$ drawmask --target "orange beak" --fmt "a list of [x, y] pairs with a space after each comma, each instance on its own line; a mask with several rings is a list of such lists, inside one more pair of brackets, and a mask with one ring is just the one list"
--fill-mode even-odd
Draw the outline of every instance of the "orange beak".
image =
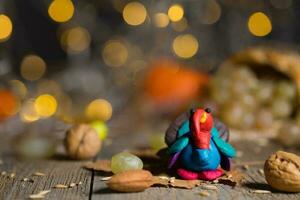
[[205, 112], [203, 112], [202, 116], [200, 118], [200, 123], [205, 123], [207, 119], [207, 113]]

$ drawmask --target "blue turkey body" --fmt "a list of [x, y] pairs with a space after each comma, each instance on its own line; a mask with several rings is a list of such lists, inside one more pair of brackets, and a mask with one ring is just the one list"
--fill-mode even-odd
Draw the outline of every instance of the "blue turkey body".
[[217, 169], [221, 161], [221, 157], [219, 152], [212, 138], [210, 138], [210, 145], [209, 149], [201, 149], [193, 147], [193, 145], [190, 140], [188, 145], [182, 151], [180, 156], [181, 162], [185, 168], [190, 170], [192, 171], [196, 171], [213, 170]]

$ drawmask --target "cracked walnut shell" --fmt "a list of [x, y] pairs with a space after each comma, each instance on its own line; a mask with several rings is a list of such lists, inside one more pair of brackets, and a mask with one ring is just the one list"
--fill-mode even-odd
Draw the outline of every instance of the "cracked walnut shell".
[[271, 155], [268, 160], [266, 160], [264, 168], [265, 177], [267, 182], [274, 188], [281, 191], [290, 192], [300, 192], [300, 157], [292, 153], [290, 153], [282, 151], [277, 151], [276, 153]]
[[94, 157], [99, 151], [101, 147], [101, 142], [95, 129], [94, 129], [88, 125], [84, 124], [80, 124], [74, 126], [70, 129], [67, 131], [65, 139], [65, 148], [69, 156], [74, 159], [88, 159]]

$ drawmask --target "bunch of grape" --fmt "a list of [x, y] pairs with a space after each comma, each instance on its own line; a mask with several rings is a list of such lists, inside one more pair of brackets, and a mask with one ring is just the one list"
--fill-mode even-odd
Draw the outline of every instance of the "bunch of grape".
[[220, 69], [215, 75], [210, 84], [210, 99], [217, 104], [217, 113], [219, 116], [228, 126], [240, 129], [263, 129], [270, 128], [275, 120], [280, 120], [290, 118], [295, 108], [297, 97], [297, 92], [295, 84], [290, 79], [275, 79], [277, 78], [267, 76], [258, 78], [256, 74], [248, 66], [237, 66], [227, 67], [227, 66]]

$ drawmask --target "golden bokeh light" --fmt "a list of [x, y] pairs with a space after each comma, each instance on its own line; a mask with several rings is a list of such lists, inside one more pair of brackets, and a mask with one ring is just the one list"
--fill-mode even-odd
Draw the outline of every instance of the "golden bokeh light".
[[201, 12], [199, 12], [199, 19], [202, 24], [207, 24], [207, 25], [216, 23], [219, 19], [221, 15], [221, 6], [214, 0], [208, 0], [205, 9]]
[[183, 18], [184, 14], [184, 10], [182, 6], [178, 4], [175, 4], [171, 6], [168, 10], [168, 15], [171, 21], [175, 22], [181, 20]]
[[74, 6], [72, 1], [70, 0], [53, 0], [50, 5], [48, 9], [48, 13], [52, 20], [53, 20], [60, 23], [69, 21], [72, 17], [74, 14]]
[[257, 12], [253, 14], [249, 17], [248, 24], [248, 28], [250, 32], [251, 33], [255, 36], [259, 36], [260, 37], [268, 35], [272, 30], [272, 25], [270, 20], [268, 16], [261, 12]]
[[122, 42], [115, 40], [111, 40], [106, 43], [102, 52], [102, 56], [105, 63], [106, 64], [109, 66], [115, 67], [119, 67], [125, 64], [127, 60], [128, 56], [128, 51], [126, 46]]
[[167, 15], [163, 13], [156, 13], [154, 16], [154, 23], [156, 27], [163, 28], [167, 26], [168, 26], [169, 22], [169, 20], [168, 15]]
[[11, 34], [13, 29], [13, 26], [11, 21], [9, 17], [3, 14], [0, 14], [0, 42], [3, 41], [7, 40]]
[[81, 27], [78, 26], [78, 27], [71, 28], [71, 29], [64, 32], [60, 40], [62, 48], [66, 51], [70, 53], [75, 53], [73, 54], [79, 53], [85, 50], [89, 47], [91, 42], [91, 38], [89, 32], [85, 28]]
[[187, 22], [186, 18], [183, 17], [180, 21], [174, 22], [172, 22], [172, 27], [175, 31], [180, 32], [184, 31], [186, 30], [188, 26], [188, 22]]
[[185, 58], [189, 58], [193, 56], [197, 53], [199, 45], [197, 40], [193, 35], [189, 34], [183, 34], [185, 35], [180, 35], [175, 38], [173, 42], [172, 47], [174, 52], [178, 57]]
[[144, 5], [138, 2], [130, 2], [124, 7], [123, 12], [123, 18], [127, 24], [135, 26], [140, 25], [145, 21], [147, 15], [147, 11]]
[[34, 104], [35, 109], [37, 113], [40, 117], [49, 117], [56, 113], [57, 107], [57, 102], [55, 98], [51, 95], [47, 94], [43, 94], [43, 95], [38, 96], [35, 101]]
[[46, 64], [44, 60], [40, 57], [36, 55], [26, 55], [28, 56], [24, 57], [21, 63], [21, 67], [20, 70], [22, 77], [27, 80], [34, 81], [40, 79], [44, 74], [46, 70]]
[[28, 99], [22, 106], [21, 110], [20, 111], [20, 119], [24, 122], [33, 122], [38, 120], [39, 118], [39, 116], [36, 111], [35, 106], [35, 99]]
[[11, 80], [10, 83], [10, 85], [15, 94], [21, 98], [25, 98], [25, 97], [27, 94], [27, 88], [24, 83], [19, 80]]
[[47, 79], [42, 79], [44, 80], [40, 80], [37, 85], [37, 94], [48, 94], [52, 95], [56, 97], [60, 96], [62, 94], [62, 90], [60, 86], [56, 81]]
[[92, 101], [87, 107], [85, 111], [86, 117], [89, 119], [95, 120], [99, 120], [106, 121], [110, 119], [113, 111], [112, 106], [107, 100], [103, 99], [97, 99], [93, 101]]

